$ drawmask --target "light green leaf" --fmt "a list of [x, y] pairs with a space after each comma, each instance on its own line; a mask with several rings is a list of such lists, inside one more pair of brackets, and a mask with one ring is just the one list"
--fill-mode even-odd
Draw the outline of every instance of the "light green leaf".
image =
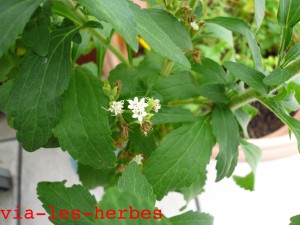
[[30, 19], [25, 28], [23, 34], [23, 40], [26, 46], [31, 47], [31, 48], [34, 52], [38, 54], [38, 55], [45, 56], [48, 54], [49, 43], [50, 39], [50, 28], [49, 28], [51, 23], [50, 19], [51, 13], [51, 4], [48, 0], [44, 5], [43, 7], [39, 7], [33, 18]]
[[92, 1], [88, 0], [79, 0], [96, 18], [100, 20], [104, 20], [110, 23], [117, 32], [119, 32], [126, 41], [131, 46], [134, 51], [138, 51], [137, 30], [137, 26], [135, 18], [133, 13], [129, 6], [128, 0], [96, 0]]
[[110, 181], [113, 177], [115, 174], [115, 173], [114, 169], [108, 168], [110, 169], [103, 168], [105, 169], [96, 169], [92, 167], [88, 166], [78, 163], [78, 172], [79, 178], [85, 188], [92, 189], [93, 189], [100, 186], [104, 186], [108, 185]]
[[178, 190], [191, 185], [196, 181], [199, 176], [206, 173], [206, 167], [209, 162], [212, 149], [215, 142], [210, 125], [210, 121], [206, 118], [198, 118], [200, 119], [192, 124], [185, 125], [179, 128], [168, 135], [165, 138], [156, 151], [153, 152], [145, 166], [144, 173], [152, 186], [158, 199], [160, 199], [170, 191]]
[[199, 87], [199, 94], [203, 96], [216, 102], [223, 102], [225, 103], [229, 101], [229, 98], [226, 96], [225, 91], [225, 86], [220, 84], [213, 84], [209, 85], [203, 85]]
[[206, 174], [202, 174], [204, 175], [200, 175], [196, 181], [191, 185], [188, 187], [184, 188], [180, 190], [180, 193], [182, 193], [187, 204], [192, 200], [202, 193], [204, 192], [204, 188], [207, 177]]
[[69, 87], [63, 96], [63, 102], [62, 113], [59, 124], [57, 126], [54, 131], [55, 136], [58, 137], [59, 142], [63, 150], [68, 151], [72, 157], [84, 165], [88, 165], [98, 169], [108, 167], [113, 167], [116, 159], [114, 152], [115, 148], [114, 147], [108, 122], [107, 113], [102, 107], [107, 108], [108, 104], [108, 99], [104, 94], [102, 88], [102, 83], [95, 77], [86, 70], [78, 68], [75, 72], [71, 79]]
[[246, 159], [246, 160], [250, 167], [253, 173], [255, 174], [256, 172], [257, 167], [259, 162], [261, 158], [262, 153], [260, 148], [253, 144], [248, 142], [243, 139], [241, 139], [241, 146], [244, 152]]
[[161, 9], [157, 9], [151, 8], [153, 9], [148, 9], [146, 10], [147, 12], [150, 16], [163, 31], [167, 34], [168, 34], [169, 38], [179, 47], [186, 50], [192, 50], [193, 48], [192, 42], [188, 31], [184, 25], [180, 22], [179, 22], [177, 18], [170, 14], [166, 11]]
[[151, 119], [152, 124], [154, 125], [170, 123], [180, 123], [191, 122], [195, 120], [195, 118], [191, 112], [190, 110], [184, 109], [183, 108], [163, 106], [159, 111], [158, 113], [154, 115]]
[[190, 211], [183, 214], [170, 218], [172, 225], [213, 225], [213, 217], [208, 214], [204, 213], [194, 212]]
[[[50, 221], [56, 225], [67, 225], [71, 224], [78, 225], [94, 225], [95, 221], [94, 217], [88, 217], [81, 214], [85, 212], [90, 212], [95, 213], [95, 208], [96, 202], [95, 197], [90, 194], [88, 190], [79, 185], [75, 185], [69, 188], [65, 188], [65, 182], [52, 182], [54, 183], [46, 182], [40, 182], [37, 188], [37, 192], [39, 200], [43, 203], [43, 207], [49, 215], [53, 215], [50, 206], [53, 206], [56, 217], [57, 219]], [[79, 214], [80, 218], [73, 220], [71, 213], [68, 215], [68, 219], [61, 219], [59, 215], [61, 210], [68, 210], [70, 213], [73, 210], [80, 210]]]
[[[217, 24], [211, 23], [207, 23], [205, 24], [204, 25], [204, 29], [206, 33], [213, 37], [223, 40], [232, 48], [234, 48], [234, 46], [233, 35], [231, 31]], [[219, 34], [221, 33], [222, 35]]]
[[254, 0], [255, 10], [255, 19], [257, 26], [257, 30], [259, 30], [259, 28], [260, 28], [263, 21], [265, 15], [265, 11], [266, 5], [265, 0]]
[[118, 185], [118, 187], [122, 190], [135, 195], [136, 197], [147, 200], [155, 205], [156, 198], [153, 192], [152, 186], [150, 185], [145, 177], [140, 170], [137, 164], [138, 163], [133, 162], [129, 164], [129, 165], [123, 173], [119, 180]]
[[61, 96], [68, 85], [71, 73], [70, 51], [71, 43], [71, 37], [74, 32], [70, 27], [66, 29], [58, 30], [54, 31], [51, 35], [48, 55], [45, 58], [30, 52], [23, 59], [20, 71], [20, 75], [15, 79], [10, 97], [10, 103], [8, 107], [8, 116], [10, 123], [17, 131], [17, 137], [27, 151], [33, 151], [38, 149], [47, 143], [52, 134], [52, 130], [58, 122], [61, 110]]
[[262, 60], [259, 46], [255, 40], [254, 36], [251, 31], [249, 26], [247, 23], [240, 19], [228, 17], [218, 17], [211, 19], [205, 21], [208, 23], [214, 23], [224, 27], [225, 28], [233, 32], [235, 32], [244, 35], [246, 38], [250, 49], [252, 53], [256, 68], [258, 69], [262, 69]]
[[282, 63], [282, 67], [285, 67], [286, 66], [291, 62], [295, 60], [300, 58], [300, 43], [297, 43], [297, 44], [290, 48], [288, 52], [287, 53], [284, 58], [284, 62]]
[[176, 45], [170, 38], [157, 24], [145, 10], [143, 10], [136, 5], [132, 3], [130, 6], [134, 13], [135, 19], [137, 23], [137, 27], [138, 33], [150, 46], [153, 50], [163, 56], [188, 68], [190, 68], [190, 64], [182, 51]]
[[248, 85], [260, 93], [264, 95], [268, 94], [269, 90], [268, 86], [264, 84], [263, 79], [264, 81], [265, 75], [260, 72], [241, 63], [229, 62], [229, 61], [224, 63], [224, 66], [237, 78], [243, 81]]
[[278, 15], [278, 20], [281, 25], [287, 27], [294, 27], [300, 20], [300, 4], [299, 0], [280, 0]]
[[290, 71], [283, 69], [278, 68], [273, 71], [266, 77], [263, 80], [264, 83], [269, 86], [281, 85], [289, 80], [293, 75]]
[[0, 28], [1, 32], [0, 39], [0, 58], [9, 48], [11, 43], [13, 43], [17, 37], [23, 30], [26, 24], [35, 10], [44, 0], [0, 0], [0, 22], [1, 20]]
[[244, 107], [237, 109], [234, 112], [234, 114], [242, 129], [245, 136], [245, 137], [249, 138], [248, 129], [247, 131], [248, 125], [253, 117], [257, 114], [258, 110], [254, 107], [250, 105], [245, 105]]
[[238, 155], [239, 135], [239, 131], [238, 124], [233, 114], [230, 109], [226, 106], [221, 105], [217, 105], [213, 110], [212, 115], [212, 126], [214, 135], [219, 145], [219, 152], [217, 158], [217, 162], [216, 166], [217, 172], [217, 176], [216, 181], [219, 181], [225, 177], [230, 177], [234, 171], [237, 164]]
[[233, 178], [236, 184], [242, 188], [244, 188], [246, 190], [253, 191], [254, 189], [255, 180], [255, 176], [253, 172], [250, 173], [244, 177], [240, 176], [233, 176]]
[[299, 215], [292, 217], [290, 220], [291, 223], [288, 225], [299, 225], [300, 223], [300, 215]]

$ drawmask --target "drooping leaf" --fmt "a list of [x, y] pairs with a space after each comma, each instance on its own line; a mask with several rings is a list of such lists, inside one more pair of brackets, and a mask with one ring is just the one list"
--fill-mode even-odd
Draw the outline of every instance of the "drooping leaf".
[[129, 6], [128, 1], [124, 0], [97, 0], [93, 1], [87, 0], [79, 0], [96, 18], [100, 20], [104, 20], [110, 23], [117, 32], [119, 32], [126, 41], [131, 47], [134, 51], [138, 51], [137, 30], [137, 23], [134, 14]]
[[113, 167], [116, 159], [114, 152], [115, 148], [114, 148], [108, 121], [107, 112], [101, 107], [108, 108], [108, 98], [103, 94], [102, 83], [97, 78], [92, 75], [86, 70], [78, 68], [75, 72], [71, 79], [69, 87], [63, 96], [63, 102], [62, 113], [59, 124], [57, 126], [54, 131], [55, 136], [57, 136], [62, 149], [68, 151], [72, 157], [84, 165], [88, 165], [98, 169], [108, 167]]
[[146, 10], [147, 12], [150, 16], [165, 33], [168, 34], [169, 38], [179, 47], [186, 50], [192, 50], [193, 47], [189, 32], [188, 31], [182, 23], [178, 21], [178, 19], [164, 10], [151, 8], [153, 9], [148, 9]]
[[200, 175], [196, 181], [191, 185], [188, 187], [184, 188], [180, 190], [180, 193], [182, 193], [187, 204], [192, 200], [198, 196], [202, 193], [204, 192], [204, 188], [207, 177], [206, 174], [202, 174], [204, 175]]
[[266, 5], [265, 0], [254, 0], [255, 10], [255, 20], [257, 25], [257, 29], [258, 31], [261, 25], [265, 15], [265, 11]]
[[278, 68], [273, 71], [266, 77], [263, 80], [264, 83], [269, 86], [281, 85], [282, 84], [289, 80], [293, 75], [290, 71], [283, 69]]
[[214, 23], [224, 27], [225, 28], [233, 32], [238, 33], [244, 35], [247, 40], [250, 49], [252, 53], [256, 68], [258, 69], [262, 69], [262, 60], [259, 46], [255, 40], [254, 36], [251, 31], [249, 26], [247, 23], [240, 19], [227, 17], [218, 17], [211, 19], [205, 21], [208, 23]]
[[71, 39], [74, 30], [70, 28], [54, 31], [51, 35], [48, 56], [42, 57], [32, 52], [30, 52], [24, 57], [19, 76], [15, 79], [10, 96], [10, 102], [8, 110], [8, 117], [11, 124], [17, 131], [17, 137], [27, 151], [34, 151], [47, 143], [52, 134], [52, 130], [58, 122], [61, 110], [61, 102], [60, 97], [68, 85], [71, 73], [70, 51]]
[[0, 0], [0, 22], [1, 20], [0, 28], [1, 32], [0, 39], [0, 58], [7, 51], [11, 43], [13, 43], [17, 37], [17, 35], [21, 33], [25, 26], [28, 21], [35, 10], [44, 0]]
[[190, 64], [182, 51], [176, 45], [170, 38], [157, 24], [145, 10], [143, 10], [136, 5], [132, 3], [130, 4], [131, 8], [134, 13], [135, 19], [137, 23], [137, 27], [138, 33], [150, 46], [153, 50], [163, 56], [188, 68], [190, 68]]
[[213, 218], [211, 215], [204, 213], [194, 212], [190, 211], [183, 214], [170, 218], [172, 225], [213, 225]]
[[234, 114], [241, 127], [246, 138], [249, 138], [248, 129], [247, 131], [248, 125], [253, 117], [257, 114], [258, 110], [254, 107], [250, 105], [245, 105], [244, 107], [236, 109], [234, 112]]
[[110, 169], [103, 168], [105, 169], [96, 169], [92, 167], [78, 163], [78, 172], [79, 178], [85, 188], [92, 189], [93, 189], [100, 186], [104, 186], [108, 185], [110, 181], [115, 174], [115, 173], [114, 169], [108, 168]]
[[230, 63], [229, 61], [224, 63], [224, 66], [237, 78], [243, 81], [248, 85], [260, 93], [264, 95], [268, 94], [269, 89], [268, 87], [263, 81], [265, 77], [262, 73], [241, 63], [231, 62]]
[[299, 225], [300, 223], [300, 215], [296, 215], [298, 216], [293, 216], [295, 217], [290, 218], [290, 222], [292, 222], [288, 225]]
[[44, 5], [43, 7], [38, 8], [38, 11], [34, 17], [30, 19], [25, 28], [23, 34], [23, 40], [25, 44], [26, 45], [32, 49], [37, 54], [42, 56], [46, 56], [48, 52], [50, 37], [50, 28], [51, 5], [50, 1], [47, 1]]
[[230, 109], [226, 106], [221, 105], [217, 105], [213, 110], [212, 115], [212, 126], [214, 135], [219, 145], [219, 152], [217, 158], [217, 162], [216, 166], [217, 172], [217, 176], [216, 181], [219, 181], [225, 177], [230, 177], [234, 171], [237, 164], [238, 154], [239, 137], [239, 133], [238, 124], [233, 114]]
[[153, 192], [152, 186], [150, 185], [145, 177], [140, 170], [137, 164], [138, 163], [132, 162], [126, 169], [123, 173], [119, 180], [118, 185], [118, 187], [122, 190], [133, 194], [137, 197], [141, 198], [142, 199], [146, 199], [150, 202], [153, 203], [153, 207], [155, 204], [156, 198]]
[[242, 176], [233, 176], [233, 178], [236, 184], [241, 187], [245, 189], [246, 190], [248, 190], [253, 191], [254, 189], [255, 180], [255, 176], [253, 172], [250, 173], [244, 177]]
[[186, 109], [175, 107], [173, 107], [163, 106], [159, 111], [158, 113], [154, 115], [151, 119], [152, 124], [154, 125], [170, 123], [180, 123], [191, 122], [195, 120], [195, 118], [191, 112], [191, 111]]
[[280, 0], [278, 15], [278, 20], [281, 25], [287, 27], [294, 27], [300, 20], [300, 7], [299, 0]]
[[200, 119], [192, 124], [185, 125], [179, 128], [168, 135], [165, 138], [156, 151], [153, 152], [145, 166], [144, 173], [152, 186], [158, 199], [160, 199], [170, 191], [177, 190], [187, 187], [197, 180], [198, 176], [206, 173], [206, 166], [209, 162], [212, 149], [215, 142], [212, 133], [211, 127], [207, 118], [198, 118]]

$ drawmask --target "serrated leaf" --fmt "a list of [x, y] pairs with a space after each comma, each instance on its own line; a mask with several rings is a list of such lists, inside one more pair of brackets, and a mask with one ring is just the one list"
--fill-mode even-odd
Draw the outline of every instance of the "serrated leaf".
[[163, 31], [167, 34], [168, 34], [169, 38], [179, 47], [186, 50], [191, 50], [193, 49], [193, 45], [188, 31], [184, 25], [180, 22], [179, 22], [177, 18], [170, 14], [166, 11], [165, 10], [152, 8], [153, 9], [147, 9], [146, 11], [150, 16]]
[[264, 81], [265, 75], [260, 72], [241, 63], [231, 62], [230, 63], [229, 61], [224, 63], [224, 66], [237, 78], [243, 81], [248, 85], [260, 93], [264, 95], [268, 94], [269, 90], [268, 86], [264, 84], [263, 79]]
[[138, 51], [137, 30], [137, 24], [133, 13], [129, 5], [128, 1], [124, 0], [96, 0], [92, 1], [88, 0], [79, 0], [96, 18], [100, 20], [104, 20], [110, 23], [117, 32], [119, 32], [126, 41], [131, 47], [134, 51]]
[[278, 68], [273, 71], [266, 77], [263, 80], [264, 83], [269, 86], [281, 85], [289, 80], [293, 75], [289, 70], [281, 69], [282, 68]]
[[199, 94], [203, 96], [216, 102], [223, 103], [221, 102], [225, 103], [229, 101], [229, 98], [226, 96], [225, 91], [225, 86], [220, 84], [212, 84], [208, 85], [204, 85], [200, 86], [198, 90]]
[[245, 177], [239, 176], [233, 176], [233, 178], [236, 184], [241, 187], [245, 189], [246, 190], [253, 191], [254, 189], [255, 177], [252, 171], [251, 173], [250, 173], [246, 176]]
[[184, 188], [180, 190], [180, 193], [182, 193], [187, 204], [192, 200], [198, 196], [202, 193], [204, 192], [204, 187], [206, 182], [207, 176], [207, 174], [202, 174], [204, 175], [200, 175], [196, 181], [191, 185], [188, 187]]
[[191, 122], [195, 120], [195, 118], [191, 111], [186, 109], [175, 107], [173, 107], [163, 106], [159, 111], [158, 113], [154, 115], [151, 119], [151, 123], [154, 125], [164, 124], [169, 123], [182, 123]]
[[51, 13], [51, 2], [46, 2], [43, 7], [38, 8], [36, 15], [32, 18], [30, 20], [27, 24], [24, 30], [23, 35], [23, 40], [25, 44], [26, 45], [31, 48], [34, 52], [38, 54], [38, 55], [45, 56], [48, 54], [49, 43], [50, 39], [50, 28], [49, 28], [51, 23], [50, 19]]
[[244, 35], [247, 40], [250, 49], [252, 53], [256, 68], [258, 69], [262, 69], [262, 59], [260, 49], [250, 29], [250, 27], [246, 22], [242, 20], [237, 18], [225, 17], [218, 17], [211, 19], [205, 21], [208, 23], [214, 23], [219, 25], [233, 32], [235, 32]]
[[190, 211], [183, 214], [170, 218], [170, 223], [171, 221], [172, 225], [213, 225], [213, 217], [208, 214], [204, 213], [194, 212]]
[[147, 200], [155, 205], [156, 198], [153, 192], [152, 186], [150, 185], [145, 177], [140, 170], [137, 164], [138, 163], [132, 162], [126, 169], [122, 174], [122, 175], [119, 179], [118, 183], [118, 187], [122, 190], [135, 195], [136, 197]]
[[169, 37], [156, 23], [146, 11], [141, 9], [140, 7], [132, 3], [130, 5], [132, 10], [134, 13], [135, 19], [137, 23], [137, 27], [138, 33], [150, 46], [153, 50], [163, 56], [188, 68], [192, 67], [182, 51], [174, 43]]
[[75, 75], [72, 76], [69, 87], [63, 96], [63, 102], [62, 113], [59, 124], [57, 126], [54, 131], [55, 136], [58, 137], [62, 149], [68, 151], [72, 157], [84, 165], [88, 165], [98, 169], [102, 168], [113, 167], [116, 159], [114, 152], [115, 148], [111, 137], [111, 133], [108, 122], [107, 113], [102, 107], [107, 108], [108, 104], [108, 98], [104, 95], [101, 82], [88, 71], [80, 68], [76, 68]]
[[290, 222], [292, 222], [288, 225], [299, 225], [300, 223], [300, 215], [296, 215], [298, 216], [293, 216], [295, 217], [290, 218]]
[[255, 19], [257, 26], [257, 30], [259, 30], [259, 28], [260, 28], [263, 21], [265, 15], [265, 11], [266, 5], [265, 0], [254, 0], [255, 10]]
[[52, 134], [52, 130], [58, 122], [61, 110], [61, 102], [60, 97], [68, 85], [71, 73], [70, 51], [72, 30], [70, 28], [54, 31], [51, 35], [48, 56], [42, 57], [30, 51], [24, 58], [20, 70], [20, 75], [16, 77], [10, 96], [10, 103], [8, 109], [8, 117], [11, 124], [17, 131], [17, 137], [27, 151], [33, 151], [38, 149], [47, 143]]
[[115, 173], [114, 169], [108, 168], [110, 169], [103, 168], [105, 169], [96, 169], [92, 167], [84, 165], [79, 163], [78, 166], [78, 172], [79, 178], [85, 188], [92, 189], [93, 189], [100, 186], [107, 186], [110, 181], [115, 174]]
[[156, 151], [152, 153], [145, 166], [144, 173], [148, 180], [152, 185], [157, 198], [160, 199], [170, 191], [177, 190], [187, 187], [197, 180], [198, 176], [206, 173], [206, 167], [209, 162], [212, 149], [215, 142], [212, 132], [210, 124], [207, 118], [198, 118], [200, 119], [192, 124], [184, 125], [166, 136]]
[[300, 4], [299, 0], [280, 0], [279, 7], [278, 16], [278, 20], [281, 25], [287, 27], [294, 27], [300, 20]]
[[285, 67], [286, 66], [291, 62], [295, 60], [300, 58], [300, 43], [297, 43], [297, 44], [290, 48], [286, 55], [285, 55], [283, 63], [282, 62], [282, 67]]
[[0, 57], [9, 49], [10, 45], [14, 42], [17, 37], [17, 35], [21, 33], [25, 26], [28, 21], [35, 10], [44, 0], [0, 0], [0, 22], [1, 20], [0, 29], [2, 34], [0, 37]]
[[217, 168], [217, 176], [216, 181], [219, 181], [225, 177], [230, 177], [234, 171], [237, 164], [238, 156], [239, 135], [239, 131], [238, 124], [233, 114], [230, 109], [226, 106], [221, 105], [217, 105], [212, 112], [212, 123], [213, 133], [219, 145], [219, 152], [216, 159], [217, 159], [216, 170]]
[[[50, 206], [53, 206], [56, 217], [57, 219], [50, 221], [56, 225], [68, 225], [71, 223], [75, 225], [95, 225], [94, 217], [87, 217], [82, 215], [82, 213], [87, 212], [95, 212], [96, 199], [88, 191], [88, 190], [79, 185], [75, 185], [69, 188], [65, 188], [65, 182], [52, 182], [54, 183], [46, 182], [42, 182], [38, 184], [37, 191], [39, 200], [43, 203], [43, 207], [50, 216], [52, 213]], [[80, 218], [72, 219], [72, 215], [70, 214], [68, 219], [61, 219], [59, 215], [61, 210], [67, 210], [70, 212], [73, 210], [80, 210]]]

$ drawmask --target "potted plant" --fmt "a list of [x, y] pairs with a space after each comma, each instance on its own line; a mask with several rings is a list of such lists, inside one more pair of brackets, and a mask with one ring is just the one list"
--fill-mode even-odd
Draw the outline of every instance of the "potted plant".
[[[293, 30], [300, 19], [299, 0], [280, 1], [278, 7], [278, 22], [282, 29], [278, 43], [274, 45], [278, 50], [278, 57], [263, 60], [259, 43], [255, 41], [264, 17], [265, 1], [255, 1], [255, 22], [257, 35], [244, 20], [228, 16], [217, 16], [213, 10], [207, 12], [205, 6], [214, 3], [210, 1], [203, 5], [200, 1], [149, 1], [149, 8], [143, 10], [135, 3], [125, 0], [78, 0], [31, 0], [0, 1], [2, 23], [0, 27], [3, 33], [1, 37], [0, 110], [6, 114], [9, 125], [17, 131], [17, 138], [25, 150], [32, 152], [42, 147], [60, 147], [78, 162], [78, 172], [82, 185], [66, 187], [64, 182], [40, 182], [36, 190], [52, 224], [95, 224], [99, 223], [126, 224], [213, 224], [213, 216], [198, 212], [189, 212], [167, 219], [155, 205], [156, 200], [160, 200], [170, 191], [177, 191], [183, 194], [187, 201], [198, 195], [206, 181], [206, 167], [212, 157], [216, 158], [217, 182], [232, 175], [239, 159], [248, 161], [252, 171], [247, 177], [234, 177], [237, 184], [247, 189], [253, 190], [256, 166], [261, 156], [261, 149], [250, 141], [246, 127], [257, 111], [249, 103], [259, 101], [285, 123], [296, 139], [300, 142], [300, 121], [289, 114], [299, 109], [299, 84], [297, 80], [300, 69], [300, 46], [292, 40]], [[105, 195], [98, 203], [88, 190], [98, 186], [105, 186]], [[114, 46], [112, 41], [114, 33], [118, 33], [124, 41], [126, 54]], [[90, 63], [78, 64], [78, 58], [94, 49], [95, 58]], [[107, 55], [114, 55], [121, 63], [111, 63], [113, 69], [109, 69]], [[209, 42], [216, 36], [222, 39], [227, 47]], [[145, 48], [144, 54], [134, 57], [140, 46]], [[297, 224], [298, 217], [292, 217], [292, 223]], [[105, 71], [109, 71], [109, 76], [104, 76]], [[235, 49], [234, 41], [239, 43]], [[32, 219], [29, 211], [27, 218]]]

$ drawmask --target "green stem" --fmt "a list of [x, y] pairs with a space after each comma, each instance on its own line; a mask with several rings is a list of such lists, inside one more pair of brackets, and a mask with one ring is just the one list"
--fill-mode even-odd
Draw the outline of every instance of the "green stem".
[[244, 92], [232, 98], [229, 104], [228, 104], [231, 110], [234, 110], [239, 108], [246, 104], [254, 101], [257, 100], [257, 92], [251, 88], [249, 88]]
[[126, 45], [128, 55], [128, 59], [130, 64], [133, 65], [133, 58], [132, 51], [131, 47], [127, 44]]
[[160, 74], [163, 76], [168, 77], [170, 74], [173, 68], [174, 64], [174, 62], [172, 62], [167, 59], [164, 60], [164, 65], [162, 69]]

